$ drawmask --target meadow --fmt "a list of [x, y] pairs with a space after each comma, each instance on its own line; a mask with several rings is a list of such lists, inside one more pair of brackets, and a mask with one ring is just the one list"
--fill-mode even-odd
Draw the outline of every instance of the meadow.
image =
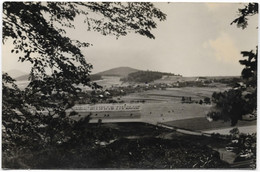
[[205, 117], [212, 107], [213, 106], [209, 104], [189, 103], [182, 103], [182, 97], [189, 97], [196, 102], [197, 101], [202, 100], [206, 97], [211, 97], [212, 93], [216, 91], [225, 90], [229, 88], [223, 85], [221, 87], [192, 87], [172, 88], [168, 88], [165, 90], [161, 90], [155, 89], [142, 92], [134, 93], [121, 97], [121, 101], [122, 100], [129, 103], [130, 102], [144, 100], [145, 102], [142, 106], [141, 115], [142, 121], [151, 123], [155, 124], [158, 122], [164, 122], [176, 120], [193, 118], [200, 117]]

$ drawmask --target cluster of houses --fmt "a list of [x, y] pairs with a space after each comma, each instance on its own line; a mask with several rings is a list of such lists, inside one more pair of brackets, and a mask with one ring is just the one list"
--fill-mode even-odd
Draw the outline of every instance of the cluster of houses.
[[[188, 86], [206, 86], [207, 80], [203, 77], [199, 77], [192, 81], [178, 81], [170, 83], [154, 83], [156, 82], [150, 83], [131, 83], [127, 85], [122, 86], [118, 85], [111, 85], [111, 87], [104, 89], [90, 90], [86, 90], [85, 94], [80, 95], [81, 99], [78, 103], [81, 104], [90, 103], [88, 102], [97, 103], [123, 103], [123, 101], [121, 100], [116, 100], [112, 98], [116, 97], [120, 97], [131, 93], [147, 91], [148, 90], [165, 90], [168, 88], [176, 88]], [[185, 100], [186, 103], [190, 100]]]

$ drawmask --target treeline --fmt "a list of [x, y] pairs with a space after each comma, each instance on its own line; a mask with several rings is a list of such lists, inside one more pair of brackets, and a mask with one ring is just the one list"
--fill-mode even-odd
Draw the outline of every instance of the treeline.
[[95, 75], [90, 75], [90, 79], [91, 81], [100, 80], [102, 79], [102, 76], [100, 75], [93, 74]]
[[[218, 78], [211, 80], [216, 83], [216, 82], [219, 83], [227, 84], [227, 86], [231, 86], [232, 87], [237, 86], [237, 83], [242, 82], [242, 78], [240, 77], [233, 77], [229, 78], [222, 78], [216, 79]], [[209, 82], [210, 81], [205, 81], [205, 83]]]
[[122, 80], [120, 81], [129, 82], [146, 83], [153, 82], [155, 80], [160, 79], [165, 75], [171, 76], [175, 76], [175, 74], [163, 72], [149, 71], [140, 71], [136, 72], [128, 74], [128, 76], [119, 80]]

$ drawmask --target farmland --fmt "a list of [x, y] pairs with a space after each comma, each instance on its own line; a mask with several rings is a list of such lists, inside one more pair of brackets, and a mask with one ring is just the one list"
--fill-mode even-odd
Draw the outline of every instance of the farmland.
[[[102, 118], [102, 122], [131, 122], [129, 121], [138, 122], [144, 122], [156, 125], [158, 123], [164, 123], [171, 126], [191, 130], [197, 130], [205, 132], [215, 131], [216, 132], [220, 129], [231, 130], [230, 122], [216, 121], [211, 122], [206, 119], [206, 115], [212, 110], [213, 106], [211, 103], [205, 103], [203, 99], [207, 98], [211, 99], [213, 92], [222, 92], [232, 88], [226, 84], [218, 82], [214, 83], [209, 83], [201, 87], [197, 86], [176, 87], [172, 87], [171, 84], [181, 81], [184, 82], [192, 82], [199, 78], [196, 77], [166, 76], [149, 84], [139, 84], [138, 91], [132, 91], [128, 93], [129, 88], [131, 89], [129, 83], [120, 83], [121, 81], [115, 77], [106, 77], [106, 79], [101, 81], [106, 85], [106, 88], [111, 87], [115, 90], [119, 85], [121, 90], [125, 90], [125, 94], [114, 97], [113, 98], [126, 104], [139, 103], [143, 106], [140, 111], [141, 117], [139, 118], [126, 118], [119, 115], [114, 115], [119, 118], [107, 117]], [[245, 127], [249, 126], [253, 129], [256, 124], [255, 120], [254, 122], [240, 121], [237, 127]], [[225, 82], [231, 77], [211, 77], [210, 80], [220, 80]], [[189, 98], [190, 101], [185, 102], [181, 99]], [[93, 122], [97, 121], [95, 117], [91, 120]], [[136, 90], [133, 86], [132, 90]]]
[[223, 86], [221, 87], [208, 88], [202, 87], [204, 88], [193, 87], [173, 88], [169, 88], [165, 90], [151, 90], [138, 93], [135, 93], [120, 97], [122, 101], [129, 102], [144, 100], [143, 107], [141, 111], [142, 116], [141, 117], [143, 121], [155, 124], [158, 122], [163, 122], [176, 120], [193, 118], [200, 117], [205, 117], [210, 110], [212, 106], [207, 104], [189, 103], [182, 103], [181, 101], [182, 97], [191, 97], [193, 101], [198, 101], [203, 99], [206, 97], [210, 97], [214, 91], [218, 91], [228, 89], [228, 88]]

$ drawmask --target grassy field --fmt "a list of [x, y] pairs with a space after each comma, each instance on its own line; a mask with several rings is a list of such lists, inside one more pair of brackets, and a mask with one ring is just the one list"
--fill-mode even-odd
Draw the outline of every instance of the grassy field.
[[96, 81], [96, 83], [100, 85], [104, 88], [109, 88], [113, 86], [126, 86], [129, 84], [123, 84], [121, 80], [120, 82], [120, 77], [116, 76], [102, 76], [102, 80]]
[[[140, 112], [141, 114], [141, 118], [139, 121], [145, 122], [153, 124], [157, 124], [159, 122], [164, 122], [176, 120], [187, 119], [201, 117], [205, 117], [210, 110], [212, 106], [210, 105], [194, 103], [182, 103], [182, 97], [191, 97], [192, 100], [197, 102], [204, 99], [206, 97], [211, 97], [212, 93], [216, 91], [216, 92], [221, 91], [228, 89], [225, 85], [221, 84], [216, 87], [193, 87], [173, 88], [169, 88], [165, 90], [159, 90], [157, 89], [134, 93], [126, 95], [127, 96], [118, 97], [126, 103], [134, 102], [139, 101], [145, 101], [142, 104], [142, 108]], [[108, 121], [104, 116], [103, 122], [127, 122], [127, 117], [126, 120], [115, 119], [111, 116], [118, 116], [110, 114]]]
[[176, 120], [193, 118], [200, 117], [205, 117], [210, 110], [211, 109], [211, 105], [202, 104], [202, 105], [194, 103], [189, 104], [181, 102], [182, 97], [190, 97], [196, 101], [202, 100], [206, 97], [210, 97], [214, 91], [222, 91], [228, 88], [223, 86], [221, 87], [212, 88], [210, 87], [206, 88], [206, 87], [201, 88], [199, 87], [193, 87], [173, 88], [165, 90], [151, 90], [138, 93], [134, 93], [120, 98], [126, 102], [129, 102], [139, 100], [146, 100], [142, 107], [141, 114], [142, 121], [155, 124], [158, 122], [164, 122]]
[[155, 124], [158, 122], [163, 122], [176, 120], [193, 118], [200, 117], [205, 117], [207, 113], [210, 109], [210, 106], [206, 105], [194, 104], [186, 104], [170, 102], [163, 102], [159, 103], [146, 103], [143, 105], [143, 109], [141, 111], [142, 116], [141, 117], [142, 121]]
[[147, 102], [162, 101], [176, 101], [180, 102], [182, 97], [191, 97], [193, 101], [194, 100], [197, 100], [195, 101], [202, 99], [202, 100], [206, 97], [211, 97], [213, 93], [213, 92], [217, 92], [224, 91], [229, 89], [230, 88], [222, 84], [217, 87], [192, 87], [172, 88], [168, 88], [165, 90], [150, 90], [138, 93], [135, 93], [124, 96], [121, 99], [127, 102], [133, 100], [146, 100]]

